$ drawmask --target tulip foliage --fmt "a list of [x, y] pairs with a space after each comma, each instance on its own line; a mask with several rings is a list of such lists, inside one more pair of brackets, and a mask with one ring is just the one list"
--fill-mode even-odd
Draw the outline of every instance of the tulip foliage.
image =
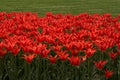
[[59, 14], [54, 15], [51, 13], [47, 13], [45, 17], [38, 17], [37, 14], [29, 12], [24, 13], [20, 12], [15, 12], [9, 13], [1, 12], [0, 15], [0, 71], [0, 80], [53, 80], [51, 79], [58, 80], [97, 80], [97, 78], [100, 80], [119, 80], [120, 78], [120, 22], [120, 16], [114, 17], [113, 17], [109, 14], [105, 14], [101, 15], [97, 14], [90, 15], [86, 13], [77, 15], [73, 15], [69, 14], [65, 15]]

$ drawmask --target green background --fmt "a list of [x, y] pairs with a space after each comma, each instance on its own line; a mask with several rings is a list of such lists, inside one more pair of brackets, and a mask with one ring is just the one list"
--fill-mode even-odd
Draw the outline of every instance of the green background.
[[51, 12], [55, 14], [62, 13], [62, 14], [66, 14], [70, 13], [76, 15], [82, 13], [86, 13], [86, 12], [90, 14], [96, 14], [94, 13], [102, 14], [109, 13], [113, 15], [113, 16], [117, 16], [120, 12], [120, 0], [0, 0], [0, 12], [4, 12], [2, 11], [8, 12], [12, 12], [17, 11], [22, 12], [20, 11], [25, 12], [35, 12], [41, 16], [43, 16], [47, 13], [45, 12]]

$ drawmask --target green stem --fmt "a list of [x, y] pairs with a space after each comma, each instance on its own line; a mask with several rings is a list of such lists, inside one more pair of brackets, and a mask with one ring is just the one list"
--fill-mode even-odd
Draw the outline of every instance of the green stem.
[[30, 80], [31, 76], [30, 78], [31, 75], [30, 74], [31, 69], [30, 71], [30, 64], [26, 63], [24, 64], [24, 68], [25, 74], [24, 79]]
[[117, 61], [118, 61], [117, 66], [117, 79], [120, 79], [120, 56]]
[[4, 69], [3, 64], [4, 59], [2, 58], [0, 58], [0, 65], [1, 63], [0, 68], [0, 80], [2, 80], [3, 74]]
[[43, 76], [43, 80], [46, 80], [46, 74], [47, 70], [46, 65], [46, 59], [43, 59], [43, 66], [42, 64], [43, 70], [43, 74], [42, 72]]
[[36, 71], [36, 77], [35, 75], [36, 80], [39, 80], [39, 73], [40, 75], [39, 70], [40, 65], [39, 62], [39, 58], [37, 57], [35, 61], [36, 69], [35, 67]]
[[89, 65], [90, 61], [89, 60], [91, 59], [88, 59], [87, 64], [88, 76], [88, 80], [90, 80], [90, 63]]
[[61, 62], [61, 68], [60, 66], [61, 74], [61, 78], [62, 80], [66, 78], [64, 78], [65, 76], [65, 71], [64, 66], [64, 62]]

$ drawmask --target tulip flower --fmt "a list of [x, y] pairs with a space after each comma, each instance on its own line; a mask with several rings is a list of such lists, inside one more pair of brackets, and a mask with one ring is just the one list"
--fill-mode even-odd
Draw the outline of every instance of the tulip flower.
[[115, 60], [117, 57], [117, 53], [108, 53], [109, 57], [113, 60]]
[[50, 63], [55, 64], [57, 60], [57, 55], [53, 57], [51, 54], [48, 58], [50, 62]]
[[76, 66], [80, 66], [81, 62], [80, 58], [78, 57], [77, 57], [71, 56], [73, 57], [69, 57], [68, 59], [71, 65]]
[[61, 61], [66, 61], [69, 55], [70, 54], [68, 54], [65, 52], [57, 52], [57, 54], [59, 57]]
[[24, 54], [22, 58], [29, 64], [31, 64], [33, 60], [36, 56], [35, 54], [31, 54], [27, 55]]
[[101, 60], [98, 62], [94, 62], [95, 65], [98, 70], [102, 70], [106, 64], [108, 62], [106, 61], [101, 61]]
[[111, 77], [112, 77], [113, 73], [113, 71], [106, 70], [105, 73], [105, 78], [108, 79]]

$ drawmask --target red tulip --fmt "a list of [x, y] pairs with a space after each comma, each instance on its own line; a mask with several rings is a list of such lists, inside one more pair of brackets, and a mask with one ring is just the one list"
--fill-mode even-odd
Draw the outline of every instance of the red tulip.
[[18, 54], [20, 50], [20, 48], [14, 48], [11, 52], [14, 56], [18, 55]]
[[33, 59], [37, 56], [35, 54], [31, 54], [29, 55], [25, 55], [22, 57], [26, 62], [30, 64], [31, 62], [32, 64]]
[[70, 54], [68, 54], [65, 52], [57, 52], [57, 54], [59, 57], [61, 61], [66, 61], [69, 55]]
[[86, 50], [86, 57], [88, 58], [93, 56], [96, 51], [96, 50], [90, 48]]
[[57, 55], [53, 57], [53, 56], [50, 55], [48, 58], [50, 62], [50, 63], [55, 64], [57, 60]]
[[106, 70], [105, 73], [106, 80], [107, 78], [108, 80], [111, 76], [112, 78], [113, 72], [111, 71]]
[[63, 47], [56, 45], [58, 46], [55, 46], [52, 48], [56, 51], [61, 51], [61, 48]]
[[70, 61], [71, 65], [75, 66], [79, 66], [81, 63], [81, 61], [79, 57], [77, 57], [71, 56], [73, 57], [69, 57], [68, 60]]
[[72, 55], [74, 56], [78, 56], [79, 52], [79, 51], [75, 49], [76, 50], [71, 50]]
[[101, 61], [97, 62], [94, 62], [95, 65], [98, 70], [102, 70], [106, 64], [108, 62], [106, 61]]
[[117, 53], [108, 53], [109, 57], [113, 60], [115, 60], [117, 57]]
[[40, 54], [42, 58], [47, 58], [47, 57], [50, 52], [51, 51], [44, 49], [46, 50], [43, 50]]
[[7, 53], [7, 48], [6, 50], [5, 45], [2, 41], [0, 44], [0, 57], [4, 57]]
[[4, 50], [0, 49], [0, 57], [4, 57], [7, 53], [7, 50]]

